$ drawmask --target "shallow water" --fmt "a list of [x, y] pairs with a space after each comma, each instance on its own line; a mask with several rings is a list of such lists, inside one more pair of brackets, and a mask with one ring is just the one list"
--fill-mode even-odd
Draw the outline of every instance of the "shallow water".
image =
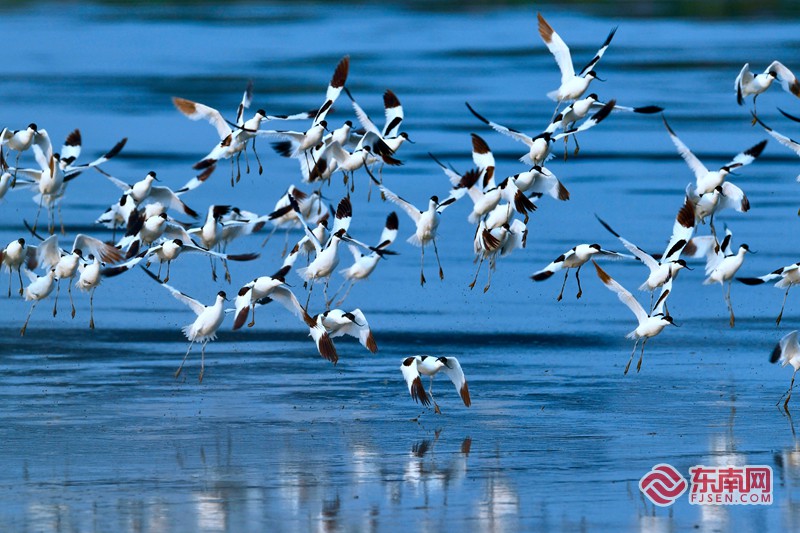
[[[77, 316], [71, 320], [62, 290], [57, 318], [50, 316], [51, 299], [38, 306], [24, 339], [18, 333], [28, 306], [18, 298], [0, 298], [0, 498], [0, 529], [26, 531], [308, 531], [391, 530], [411, 524], [421, 531], [554, 529], [699, 530], [790, 530], [799, 527], [800, 454], [790, 420], [774, 406], [791, 375], [767, 361], [772, 346], [800, 320], [800, 307], [790, 294], [781, 328], [774, 327], [782, 292], [768, 287], [733, 286], [736, 328], [730, 329], [720, 288], [702, 286], [702, 264], [680, 276], [669, 306], [678, 324], [648, 344], [641, 372], [623, 376], [634, 318], [588, 269], [582, 272], [584, 297], [577, 301], [571, 276], [562, 302], [555, 301], [560, 279], [534, 285], [528, 276], [578, 242], [596, 242], [617, 250], [620, 244], [594, 220], [594, 212], [647, 251], [663, 247], [691, 173], [675, 151], [658, 117], [618, 115], [580, 137], [582, 152], [565, 163], [558, 156], [548, 165], [572, 192], [569, 203], [543, 198], [531, 218], [528, 246], [499, 261], [490, 291], [483, 293], [485, 270], [473, 291], [467, 287], [474, 273], [465, 201], [447, 210], [440, 228], [445, 281], [436, 279], [433, 253], [426, 257], [427, 286], [418, 286], [419, 251], [404, 242], [412, 227], [402, 212], [397, 251], [367, 282], [356, 286], [345, 306], [364, 309], [381, 350], [373, 357], [350, 338], [336, 342], [341, 358], [335, 367], [317, 356], [301, 325], [282, 309], [260, 308], [256, 327], [238, 333], [224, 327], [207, 351], [205, 380], [199, 385], [196, 349], [181, 380], [172, 376], [187, 346], [178, 328], [192, 320], [191, 312], [138, 271], [104, 282], [94, 297], [97, 329], [89, 331], [87, 296], [76, 293]], [[190, 167], [216, 143], [212, 128], [180, 117], [168, 98], [177, 95], [206, 103], [232, 115], [248, 78], [255, 82], [255, 106], [277, 114], [317, 106], [337, 59], [351, 54], [349, 88], [371, 115], [379, 119], [382, 90], [394, 89], [407, 111], [404, 129], [418, 143], [401, 148], [402, 167], [383, 173], [388, 187], [416, 204], [447, 191], [447, 181], [426, 154], [430, 151], [463, 170], [471, 166], [469, 132], [480, 133], [494, 150], [502, 176], [522, 171], [520, 146], [478, 123], [462, 104], [467, 101], [495, 121], [532, 132], [545, 125], [554, 108], [543, 95], [559, 82], [555, 65], [536, 32], [531, 8], [442, 14], [357, 5], [354, 16], [325, 6], [150, 7], [74, 6], [68, 11], [47, 5], [6, 12], [5, 38], [25, 44], [4, 59], [3, 122], [14, 128], [35, 121], [57, 141], [79, 126], [88, 157], [101, 153], [124, 135], [129, 145], [105, 170], [129, 182], [153, 170], [174, 188], [194, 174]], [[593, 90], [624, 105], [662, 104], [676, 133], [712, 168], [766, 136], [734, 101], [733, 79], [746, 60], [757, 70], [777, 57], [789, 63], [800, 44], [797, 23], [614, 19], [548, 10], [547, 18], [571, 46], [577, 64], [587, 61], [612, 26], [620, 25]], [[746, 259], [743, 275], [760, 275], [797, 260], [792, 232], [796, 227], [798, 159], [771, 139], [761, 159], [732, 178], [747, 192], [753, 207], [748, 214], [726, 213], [718, 220], [759, 253]], [[774, 505], [756, 508], [691, 506], [685, 496], [669, 509], [656, 508], [639, 493], [638, 478], [659, 462], [671, 463], [685, 475], [693, 464], [767, 464], [775, 471]], [[265, 213], [298, 175], [295, 162], [279, 158], [261, 142], [265, 174], [250, 173], [232, 190], [226, 162], [204, 186], [184, 197], [199, 212], [213, 201]], [[445, 379], [435, 382], [442, 417], [412, 403], [399, 371], [401, 358], [414, 353], [456, 355], [467, 373], [474, 405], [465, 409]], [[283, 238], [277, 233], [255, 262], [232, 265], [233, 284], [211, 283], [206, 259], [188, 257], [173, 265], [171, 284], [203, 301], [279, 268]], [[120, 193], [98, 173], [87, 173], [71, 183], [62, 208], [67, 230], [112, 237], [90, 224]], [[391, 206], [367, 197], [366, 175], [357, 175], [352, 233], [371, 243]], [[4, 243], [23, 235], [22, 218], [32, 219], [36, 209], [26, 191], [13, 191], [0, 207], [0, 240]], [[800, 136], [795, 125], [778, 116], [776, 105], [797, 114], [797, 102], [777, 88], [759, 97], [762, 119], [787, 135]], [[640, 264], [611, 261], [604, 267], [625, 286], [634, 289], [645, 276]], [[231, 245], [238, 252], [259, 248], [261, 235]], [[343, 97], [330, 121], [353, 118]], [[326, 194], [334, 202], [345, 192], [338, 177]], [[288, 280], [302, 293], [298, 276]], [[317, 290], [311, 307], [322, 305]]]

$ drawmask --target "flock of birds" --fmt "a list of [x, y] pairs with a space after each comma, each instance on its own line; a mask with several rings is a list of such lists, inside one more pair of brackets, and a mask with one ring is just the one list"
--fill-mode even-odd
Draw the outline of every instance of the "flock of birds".
[[[30, 189], [38, 207], [29, 234], [9, 243], [0, 253], [3, 268], [9, 272], [9, 298], [16, 273], [20, 293], [31, 305], [20, 333], [24, 336], [35, 307], [55, 291], [52, 315], [57, 315], [61, 280], [66, 281], [73, 319], [72, 284], [90, 296], [90, 328], [94, 328], [93, 297], [101, 281], [139, 268], [195, 313], [196, 319], [182, 330], [190, 344], [175, 375], [179, 376], [195, 342], [201, 344], [200, 382], [204, 374], [205, 348], [231, 313], [234, 330], [255, 324], [256, 309], [275, 300], [301, 321], [321, 356], [335, 364], [339, 360], [333, 338], [349, 334], [373, 354], [379, 349], [363, 310], [332, 307], [344, 303], [354, 283], [369, 277], [390, 255], [401, 224], [396, 212], [389, 212], [376, 245], [367, 244], [350, 234], [356, 171], [367, 176], [366, 186], [379, 188], [382, 199], [398, 206], [414, 224], [408, 242], [420, 248], [420, 284], [425, 285], [425, 248], [432, 244], [440, 279], [445, 279], [437, 244], [437, 229], [446, 208], [468, 196], [472, 206], [467, 220], [474, 225], [473, 248], [478, 266], [470, 288], [474, 287], [484, 262], [488, 263], [487, 292], [498, 260], [526, 246], [528, 215], [537, 209], [536, 201], [546, 195], [563, 202], [571, 196], [562, 183], [545, 165], [563, 139], [565, 160], [571, 140], [579, 152], [577, 135], [601, 124], [613, 111], [656, 115], [664, 110], [658, 106], [626, 107], [588, 92], [598, 64], [615, 36], [615, 27], [586, 66], [576, 72], [568, 46], [539, 13], [537, 30], [561, 70], [561, 85], [546, 95], [556, 103], [553, 116], [541, 132], [529, 135], [490, 120], [466, 103], [474, 117], [495, 131], [525, 145], [526, 151], [519, 159], [527, 169], [500, 180], [488, 142], [475, 133], [471, 135], [474, 168], [462, 173], [430, 154], [452, 185], [420, 207], [402, 198], [383, 184], [383, 168], [401, 165], [398, 152], [410, 137], [400, 130], [404, 122], [403, 106], [391, 89], [384, 92], [385, 124], [380, 128], [359, 105], [346, 86], [349, 69], [349, 56], [338, 62], [320, 107], [291, 115], [268, 115], [262, 108], [246, 119], [254, 95], [250, 83], [232, 120], [205, 104], [173, 97], [174, 106], [189, 119], [209, 122], [220, 139], [193, 167], [199, 174], [177, 189], [160, 184], [155, 171], [133, 184], [116, 178], [101, 167], [124, 149], [126, 138], [93, 162], [78, 164], [82, 143], [79, 129], [70, 133], [57, 154], [45, 129], [33, 124], [21, 130], [4, 129], [0, 135], [0, 199], [12, 190]], [[735, 248], [730, 228], [720, 240], [713, 223], [715, 214], [724, 209], [749, 211], [747, 195], [727, 178], [733, 170], [753, 163], [765, 148], [765, 140], [743, 151], [719, 168], [711, 171], [690, 151], [663, 117], [667, 133], [694, 175], [676, 216], [665, 252], [649, 255], [598, 217], [599, 222], [622, 243], [628, 254], [602, 248], [598, 243], [577, 244], [531, 276], [536, 283], [565, 271], [558, 300], [562, 299], [571, 268], [575, 270], [578, 299], [582, 296], [580, 269], [591, 260], [599, 278], [634, 313], [638, 325], [627, 336], [635, 341], [624, 373], [627, 373], [641, 341], [637, 372], [641, 367], [645, 344], [674, 322], [666, 306], [676, 278], [689, 257], [706, 257], [706, 284], [722, 284], [732, 327], [736, 324], [729, 289], [750, 249], [745, 243]], [[231, 187], [250, 169], [249, 151], [255, 156], [259, 175], [264, 171], [255, 145], [258, 138], [268, 138], [277, 154], [297, 160], [302, 181], [314, 190], [291, 185], [269, 214], [257, 214], [229, 205], [208, 205], [204, 219], [184, 201], [211, 177], [222, 160], [230, 160]], [[267, 229], [265, 243], [278, 231], [285, 232], [286, 244], [274, 272], [244, 283], [233, 298], [220, 291], [209, 306], [169, 285], [171, 263], [187, 252], [208, 256], [214, 281], [220, 267], [230, 283], [229, 262], [256, 260], [260, 253], [227, 253], [231, 241]], [[121, 191], [121, 197], [94, 221], [112, 231], [111, 242], [79, 233], [66, 248], [59, 242], [60, 206], [70, 180], [91, 168], [99, 172]], [[432, 395], [433, 378], [441, 371], [451, 380], [466, 407], [472, 404], [466, 379], [458, 358], [420, 355], [404, 358], [400, 367], [412, 399], [441, 412]], [[765, 125], [755, 113], [755, 100], [777, 80], [787, 92], [800, 98], [800, 83], [790, 70], [776, 60], [761, 73], [753, 74], [745, 64], [734, 83], [739, 105], [753, 97], [753, 124], [759, 123], [770, 136], [800, 155], [800, 144]], [[596, 263], [598, 258], [639, 260], [650, 271], [639, 289], [651, 293], [647, 307]], [[781, 319], [790, 287], [800, 283], [800, 262], [759, 277], [736, 278], [749, 285], [772, 282], [786, 290], [777, 324]], [[800, 338], [796, 330], [781, 339], [770, 360], [800, 369]], [[349, 97], [358, 126], [348, 119], [335, 129], [328, 118], [343, 91]], [[321, 190], [341, 171], [346, 191], [335, 209], [326, 202]], [[345, 282], [329, 297], [328, 285], [339, 264], [339, 247], [345, 243], [354, 261], [340, 272]], [[303, 305], [286, 280], [292, 269], [302, 278], [308, 294]], [[297, 130], [261, 129], [264, 122], [311, 121]], [[324, 306], [316, 315], [309, 312], [314, 285], [323, 284]], [[42, 208], [46, 208], [48, 236], [42, 237], [37, 228]], [[31, 152], [37, 166], [21, 169], [20, 158]], [[304, 236], [289, 248], [290, 230], [300, 228]], [[694, 235], [699, 225], [708, 221], [709, 235]], [[200, 219], [198, 223], [182, 223], [172, 215]], [[786, 410], [794, 383], [794, 375], [783, 406]], [[431, 378], [427, 391], [423, 385], [422, 375]], [[295, 267], [302, 255], [305, 266]]]

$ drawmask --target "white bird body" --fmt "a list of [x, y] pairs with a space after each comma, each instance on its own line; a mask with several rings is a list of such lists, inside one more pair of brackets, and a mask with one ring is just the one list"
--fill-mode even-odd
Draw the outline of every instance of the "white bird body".
[[357, 338], [362, 345], [372, 353], [376, 353], [378, 348], [366, 318], [360, 309], [356, 309], [350, 312], [346, 312], [340, 309], [331, 309], [322, 313], [322, 325], [324, 326], [331, 338], [347, 335]]
[[90, 263], [79, 265], [80, 276], [74, 286], [83, 292], [88, 292], [96, 288], [100, 283], [102, 279], [101, 272], [102, 262], [96, 258], [90, 256]]
[[557, 302], [562, 299], [564, 290], [569, 272], [569, 269], [576, 268], [576, 278], [578, 285], [578, 292], [576, 296], [578, 298], [582, 297], [582, 292], [579, 275], [581, 267], [588, 262], [594, 256], [598, 254], [608, 258], [626, 258], [630, 257], [613, 251], [605, 250], [598, 244], [579, 244], [558, 257], [543, 269], [535, 273], [530, 277], [535, 281], [542, 281], [547, 279], [557, 272], [563, 269], [566, 270], [563, 284], [560, 292], [557, 298]]
[[541, 37], [549, 50], [554, 56], [561, 73], [561, 83], [559, 88], [546, 94], [549, 98], [560, 103], [566, 101], [578, 99], [584, 94], [592, 80], [597, 78], [593, 68], [599, 62], [610, 43], [616, 31], [616, 27], [612, 29], [601, 47], [590, 62], [576, 75], [569, 48], [563, 40], [544, 19], [541, 14], [537, 14], [538, 22], [538, 29]]
[[56, 274], [55, 269], [50, 269], [48, 272], [41, 276], [36, 276], [26, 272], [32, 280], [30, 284], [25, 288], [24, 297], [26, 301], [38, 301], [43, 299], [51, 294], [55, 287]]
[[762, 152], [767, 141], [763, 140], [750, 148], [736, 155], [730, 162], [716, 170], [709, 170], [678, 137], [664, 118], [664, 123], [672, 141], [678, 152], [695, 175], [696, 183], [693, 193], [700, 195], [711, 192], [716, 188], [723, 185], [725, 179], [732, 169], [748, 165], [754, 161]]
[[597, 272], [598, 276], [608, 289], [617, 294], [618, 298], [632, 311], [638, 322], [637, 327], [625, 336], [626, 338], [635, 339], [633, 350], [629, 361], [623, 373], [627, 374], [629, 367], [634, 355], [639, 340], [643, 338], [642, 351], [637, 368], [637, 373], [640, 369], [645, 345], [648, 339], [658, 335], [667, 325], [674, 325], [672, 317], [665, 312], [665, 303], [672, 289], [672, 279], [662, 285], [661, 293], [652, 312], [648, 314], [632, 294], [609, 276], [597, 263], [593, 262]]
[[773, 61], [763, 72], [755, 75], [750, 71], [749, 63], [745, 64], [736, 78], [734, 84], [738, 104], [743, 106], [745, 97], [752, 95], [754, 96], [754, 106], [756, 97], [768, 89], [777, 78], [780, 81], [783, 89], [787, 92], [797, 97], [800, 97], [800, 83], [791, 70], [778, 61]]
[[[784, 403], [784, 410], [788, 411], [788, 404], [790, 400], [796, 374], [800, 366], [800, 337], [798, 337], [798, 331], [795, 330], [782, 337], [771, 353], [770, 362], [775, 363], [780, 362], [782, 367], [789, 365], [794, 369], [789, 389], [783, 395], [787, 397]], [[781, 403], [779, 398], [778, 404]]]
[[[465, 406], [470, 407], [471, 401], [468, 385], [459, 361], [454, 357], [436, 357], [425, 355], [418, 355], [405, 358], [400, 367], [401, 371], [409, 389], [410, 394], [414, 400], [426, 405], [433, 401], [437, 413], [441, 412], [433, 399], [432, 392], [433, 377], [440, 372], [444, 372], [454, 385]], [[421, 382], [420, 375], [430, 376], [430, 390], [426, 392]]]
[[20, 130], [13, 131], [6, 128], [3, 129], [0, 135], [0, 142], [11, 150], [21, 152], [29, 149], [33, 143], [38, 130], [36, 124], [31, 123], [27, 128]]

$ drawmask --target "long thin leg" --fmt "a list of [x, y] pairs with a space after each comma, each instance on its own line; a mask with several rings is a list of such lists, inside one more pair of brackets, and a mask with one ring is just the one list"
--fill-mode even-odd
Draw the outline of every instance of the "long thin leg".
[[27, 327], [28, 323], [35, 308], [39, 301], [40, 300], [35, 300], [32, 305], [25, 322], [22, 328], [21, 327], [20, 335], [24, 337]]
[[[793, 373], [789, 388], [784, 395], [786, 399], [784, 403], [784, 409], [788, 414], [788, 404], [790, 400], [793, 387], [797, 370], [797, 368]], [[776, 405], [780, 404], [780, 398], [778, 402]]]
[[60, 278], [56, 283], [56, 294], [54, 299], [53, 316], [54, 318], [57, 314], [57, 304], [60, 291]]
[[225, 270], [225, 280], [229, 283], [231, 283], [231, 277], [226, 259], [221, 259], [221, 262]]
[[167, 262], [167, 271], [166, 276], [164, 280], [165, 283], [169, 281], [170, 277], [171, 265], [171, 260]]
[[579, 274], [582, 265], [578, 267], [576, 271], [576, 278], [578, 286], [578, 293], [577, 293], [575, 298], [580, 299], [582, 295], [582, 291]]
[[433, 377], [432, 375], [430, 378], [430, 383], [429, 390], [428, 392], [432, 402], [434, 405], [434, 412], [437, 414], [441, 414], [441, 411], [439, 407], [437, 402], [436, 402], [432, 393]]
[[[352, 280], [346, 278], [342, 284], [336, 290], [331, 297], [331, 301], [333, 301], [338, 295], [344, 287], [346, 284], [351, 283], [352, 285]], [[342, 302], [344, 298], [343, 296], [343, 299], [339, 301], [336, 305], [338, 305]]]
[[345, 300], [349, 294], [355, 283], [355, 280], [350, 280], [350, 283], [343, 296], [339, 300], [336, 304], [337, 305], [341, 305]]
[[208, 342], [208, 340], [207, 340], [203, 342], [201, 350], [201, 367], [199, 375], [199, 383], [202, 383], [203, 378], [204, 374], [204, 357], [206, 346]]
[[40, 202], [39, 200], [37, 211], [34, 220], [32, 229], [32, 233], [35, 233], [37, 228], [38, 220], [42, 206], [43, 200], [43, 196], [40, 196]]
[[231, 186], [233, 187], [235, 184], [235, 171], [234, 173], [235, 167], [234, 158], [231, 158]]
[[216, 269], [214, 258], [214, 257], [209, 255], [209, 258], [211, 266], [212, 276], [212, 280], [215, 281], [217, 280]]
[[323, 287], [323, 295], [324, 293], [325, 304], [326, 310], [328, 310], [332, 301], [332, 299], [329, 300], [327, 292], [328, 287], [330, 279], [330, 275], [326, 278], [325, 283]]
[[424, 243], [422, 243], [421, 246], [421, 267], [420, 278], [420, 282], [423, 287], [426, 282], [426, 280], [424, 274]]
[[255, 310], [256, 306], [253, 302], [251, 305], [252, 312], [252, 316], [251, 321], [246, 325], [249, 327], [253, 327], [255, 324]]
[[252, 149], [257, 161], [259, 169], [258, 173], [261, 175], [263, 174], [263, 167], [260, 161], [260, 159], [256, 150], [255, 142], [257, 137], [254, 137], [252, 141]]
[[580, 149], [579, 144], [577, 139], [577, 135], [571, 135], [573, 136], [569, 136], [575, 141], [575, 146], [574, 155], [578, 155]]
[[71, 309], [71, 318], [75, 319], [74, 318], [76, 313], [76, 309], [75, 309], [73, 297], [71, 291], [71, 286], [72, 286], [71, 282], [72, 280], [70, 279], [67, 285], [68, 287], [68, 293], [70, 301]]
[[[9, 270], [9, 278], [8, 293], [7, 297], [10, 298], [11, 294], [11, 289], [13, 277], [13, 272], [10, 268]], [[21, 272], [20, 275], [21, 277]]]
[[627, 375], [629, 368], [631, 364], [636, 351], [639, 340], [639, 338], [636, 338], [629, 360], [624, 370], [624, 375]]
[[96, 288], [96, 287], [91, 290], [90, 297], [90, 323], [89, 325], [90, 329], [94, 329], [95, 325], [93, 317], [93, 299]]
[[781, 321], [785, 306], [786, 300], [788, 296], [788, 293], [791, 287], [791, 284], [787, 289], [785, 293], [781, 309], [776, 321], [776, 326], [780, 326], [779, 325]]
[[[159, 261], [159, 266], [157, 274], [157, 276], [160, 280], [161, 278], [161, 273], [163, 265], [163, 261]], [[164, 282], [168, 281], [169, 280], [164, 280]]]
[[245, 147], [241, 153], [245, 154], [244, 155], [245, 160], [246, 164], [246, 173], [249, 174], [250, 172], [249, 159], [247, 154], [247, 150], [246, 148], [247, 144], [245, 142]]
[[18, 291], [20, 296], [24, 295], [24, 290], [22, 277], [21, 274], [21, 267], [17, 268], [19, 284], [20, 286], [19, 291]]
[[195, 340], [190, 340], [190, 344], [184, 357], [180, 365], [174, 375], [176, 379], [179, 376], [186, 361], [193, 345], [194, 341]]
[[[732, 282], [728, 282], [727, 285], [728, 285], [727, 290], [725, 293], [725, 300], [727, 304], [730, 315], [730, 327], [734, 327], [735, 321], [734, 313], [730, 296]], [[724, 291], [724, 286], [723, 289]]]
[[312, 280], [308, 280], [309, 285], [309, 289], [305, 306], [305, 308], [307, 311], [310, 300], [311, 294], [313, 290], [314, 283], [314, 279], [310, 279]]
[[432, 240], [434, 247], [435, 255], [439, 269], [439, 274], [440, 280], [444, 280], [444, 275], [442, 267], [440, 261], [438, 253], [438, 248], [437, 243], [435, 238], [432, 239]]
[[[269, 240], [274, 234], [278, 227], [277, 225], [274, 225], [272, 230], [271, 231], [267, 236], [262, 243], [262, 248], [264, 247]], [[288, 231], [287, 233], [287, 238], [288, 236]]]
[[489, 290], [491, 283], [492, 273], [495, 268], [495, 264], [494, 261], [496, 257], [496, 253], [490, 261], [490, 263], [488, 269], [488, 276], [487, 283], [483, 290], [484, 294], [485, 293]]
[[569, 269], [566, 269], [565, 275], [564, 278], [562, 285], [561, 290], [557, 298], [557, 301], [561, 301], [563, 297], [563, 294], [567, 280], [569, 272]]
[[477, 278], [481, 269], [482, 264], [484, 260], [484, 257], [482, 253], [480, 256], [480, 261], [473, 280], [469, 285], [470, 289], [474, 288], [475, 284], [476, 284]]
[[648, 340], [649, 340], [649, 337], [644, 339], [641, 346], [641, 352], [639, 360], [637, 366], [637, 373], [639, 372], [641, 367], [643, 356], [645, 345]]
[[757, 114], [756, 107], [756, 102], [758, 94], [757, 93], [754, 97], [753, 102], [753, 112], [754, 116], [751, 123], [754, 126], [757, 122], [757, 117], [756, 119]]

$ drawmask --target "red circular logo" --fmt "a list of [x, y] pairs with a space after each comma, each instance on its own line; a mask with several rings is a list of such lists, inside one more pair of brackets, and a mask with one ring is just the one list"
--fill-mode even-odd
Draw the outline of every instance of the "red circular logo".
[[654, 466], [647, 474], [640, 479], [639, 485], [640, 489], [655, 505], [663, 507], [671, 505], [679, 497], [685, 492], [688, 487], [688, 483], [675, 468], [668, 464], [663, 463]]

